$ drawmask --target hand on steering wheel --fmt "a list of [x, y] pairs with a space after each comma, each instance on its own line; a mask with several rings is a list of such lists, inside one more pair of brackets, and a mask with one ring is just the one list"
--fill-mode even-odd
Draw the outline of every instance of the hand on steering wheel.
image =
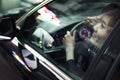
[[73, 32], [73, 37], [69, 31], [67, 31], [67, 32], [63, 39], [63, 43], [65, 47], [66, 53], [66, 59], [69, 60], [74, 59], [74, 49], [75, 41], [75, 37], [76, 31]]
[[67, 31], [67, 32], [63, 39], [63, 42], [65, 46], [74, 46], [75, 42], [75, 39], [76, 31], [73, 32], [73, 37], [69, 31]]
[[[85, 21], [82, 22], [80, 22], [73, 27], [70, 32], [66, 32], [68, 33], [64, 36], [63, 42], [65, 46], [66, 53], [66, 57], [67, 61], [70, 60], [74, 60], [74, 55], [78, 55], [77, 56], [79, 55], [76, 53], [74, 53], [74, 48], [76, 43], [77, 45], [76, 39], [81, 38], [81, 40], [78, 41], [81, 41], [82, 40], [82, 35], [84, 34], [82, 34], [86, 29], [87, 32], [85, 33], [89, 34], [89, 35], [86, 35], [87, 39], [89, 36], [90, 35], [92, 34], [93, 33], [89, 31], [93, 31], [89, 28], [89, 26], [85, 24]], [[79, 65], [81, 69], [81, 72], [84, 72], [82, 65], [84, 56], [80, 55], [79, 57], [80, 61], [79, 59]], [[72, 35], [73, 33], [73, 37]]]

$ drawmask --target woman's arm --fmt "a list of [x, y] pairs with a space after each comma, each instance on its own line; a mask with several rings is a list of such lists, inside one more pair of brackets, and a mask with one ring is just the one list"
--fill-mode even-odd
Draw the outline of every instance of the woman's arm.
[[63, 39], [63, 43], [65, 47], [66, 55], [66, 61], [70, 60], [74, 60], [74, 52], [75, 38], [75, 34], [76, 32], [74, 30], [73, 35], [74, 36], [71, 35], [69, 31], [68, 30], [66, 35], [65, 35]]

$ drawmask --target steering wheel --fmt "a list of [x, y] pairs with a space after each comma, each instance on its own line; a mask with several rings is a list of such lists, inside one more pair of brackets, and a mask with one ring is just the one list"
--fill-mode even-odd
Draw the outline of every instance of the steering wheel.
[[76, 30], [76, 34], [75, 39], [76, 42], [83, 40], [87, 40], [86, 39], [91, 37], [93, 32], [93, 28], [84, 21], [80, 21], [82, 22], [77, 23], [70, 31], [72, 35], [75, 29]]
[[[77, 43], [78, 42], [83, 41], [91, 37], [93, 32], [93, 28], [84, 21], [82, 21], [78, 23], [72, 28], [70, 32], [71, 32], [72, 35], [75, 29], [76, 31], [75, 42]], [[85, 59], [83, 55], [80, 55], [77, 53], [74, 54], [77, 55], [79, 58], [78, 62], [79, 60], [79, 64], [81, 71], [81, 73], [84, 73], [85, 72], [85, 68], [83, 68], [87, 66], [82, 66], [87, 63], [83, 61], [85, 60], [83, 59]]]

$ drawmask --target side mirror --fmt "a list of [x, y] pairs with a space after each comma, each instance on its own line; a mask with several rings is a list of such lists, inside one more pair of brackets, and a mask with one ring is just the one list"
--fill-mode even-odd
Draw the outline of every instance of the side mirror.
[[12, 18], [8, 17], [4, 17], [6, 18], [1, 18], [0, 21], [0, 41], [9, 40], [13, 39], [15, 31], [16, 31], [15, 28], [16, 30], [15, 22]]

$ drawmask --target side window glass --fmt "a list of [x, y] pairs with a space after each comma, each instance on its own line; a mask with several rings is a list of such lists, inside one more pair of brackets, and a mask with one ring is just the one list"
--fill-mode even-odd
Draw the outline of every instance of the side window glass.
[[[91, 17], [87, 17], [91, 15], [83, 14], [80, 15], [81, 12], [77, 10], [86, 11], [88, 11], [84, 8], [81, 8], [80, 6], [73, 8], [69, 5], [64, 11], [59, 8], [58, 9], [53, 7], [52, 5], [56, 6], [55, 5], [54, 3], [51, 3], [51, 5], [44, 6], [44, 7], [36, 11], [35, 13], [28, 17], [23, 25], [24, 35], [24, 39], [35, 48], [35, 50], [39, 51], [43, 51], [42, 55], [43, 55], [47, 56], [48, 60], [53, 61], [53, 63], [57, 64], [58, 67], [62, 67], [62, 69], [69, 73], [68, 71], [70, 71], [72, 75], [73, 74], [77, 75], [80, 77], [86, 72], [94, 57], [96, 57], [97, 54], [99, 50], [104, 43], [105, 39], [106, 40], [113, 28], [114, 27], [111, 26], [115, 24], [110, 21], [113, 17], [114, 16], [109, 16], [110, 14], [112, 15], [117, 13], [113, 11], [112, 13], [106, 12], [108, 10], [104, 10], [105, 12], [98, 16], [98, 14], [101, 14], [95, 10], [97, 12]], [[112, 46], [111, 46], [107, 48], [105, 53], [104, 54], [105, 56], [102, 60], [98, 66], [105, 63], [107, 67], [106, 66], [105, 71], [108, 71], [108, 69], [113, 61], [113, 59], [108, 54], [108, 52], [111, 52]], [[69, 48], [66, 51], [66, 45], [67, 44], [63, 43], [63, 38], [64, 40], [66, 39], [67, 40], [66, 37], [70, 37], [74, 38], [75, 37], [75, 45], [74, 43], [68, 43]], [[69, 36], [67, 31], [71, 31], [70, 35], [71, 34], [73, 34], [74, 30], [76, 30], [76, 34], [77, 35], [73, 36], [74, 35]], [[82, 4], [83, 6], [88, 7], [86, 4]], [[100, 10], [102, 9], [98, 4], [97, 8], [99, 6]], [[67, 42], [66, 40], [66, 43], [70, 41], [70, 39], [69, 38]], [[76, 46], [72, 46], [71, 48], [71, 44], [73, 44]], [[109, 58], [105, 58], [109, 56], [111, 58], [107, 59]], [[115, 22], [118, 19], [114, 18], [116, 19], [116, 20], [112, 22]], [[71, 11], [77, 11], [73, 13]], [[83, 21], [85, 23], [79, 23]], [[92, 9], [94, 12], [94, 8], [92, 8]], [[92, 5], [90, 4], [89, 4], [90, 6]], [[115, 16], [116, 17], [119, 15]], [[67, 12], [68, 10], [68, 14]], [[73, 33], [72, 31], [73, 29]], [[66, 34], [67, 32], [67, 36]]]

